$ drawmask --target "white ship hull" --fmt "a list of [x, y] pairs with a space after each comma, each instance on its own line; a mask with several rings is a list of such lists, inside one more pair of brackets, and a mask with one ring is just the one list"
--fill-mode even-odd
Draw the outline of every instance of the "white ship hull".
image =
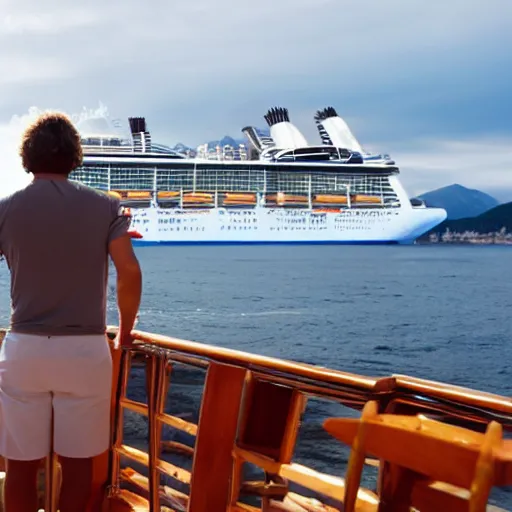
[[137, 244], [147, 245], [160, 244], [260, 244], [289, 243], [334, 244], [338, 243], [353, 244], [408, 244], [447, 218], [445, 210], [433, 208], [416, 208], [410, 207], [363, 209], [347, 209], [340, 212], [316, 212], [309, 209], [273, 208], [259, 207], [247, 209], [232, 209], [216, 208], [200, 210], [196, 209], [171, 209], [152, 207], [132, 210], [132, 228], [143, 237], [133, 241]]

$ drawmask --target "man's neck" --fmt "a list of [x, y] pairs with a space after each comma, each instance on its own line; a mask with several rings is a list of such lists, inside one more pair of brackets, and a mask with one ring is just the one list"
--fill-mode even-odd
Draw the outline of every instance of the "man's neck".
[[40, 179], [49, 180], [59, 180], [64, 181], [68, 179], [68, 176], [66, 175], [54, 173], [36, 173], [38, 174], [34, 174], [33, 179], [36, 180]]

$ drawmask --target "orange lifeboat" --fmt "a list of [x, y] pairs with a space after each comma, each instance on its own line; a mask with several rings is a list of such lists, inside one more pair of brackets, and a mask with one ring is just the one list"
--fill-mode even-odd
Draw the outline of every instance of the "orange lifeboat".
[[141, 191], [128, 191], [127, 194], [127, 198], [130, 199], [151, 199], [151, 192]]
[[183, 195], [183, 204], [209, 204], [213, 202], [213, 194], [209, 193], [202, 193], [195, 192], [189, 193]]
[[180, 192], [174, 191], [161, 191], [157, 193], [157, 198], [160, 199], [166, 199], [177, 198], [180, 196]]
[[308, 197], [306, 196], [299, 195], [281, 194], [283, 195], [278, 194], [278, 202], [283, 204], [292, 203], [308, 203]]
[[313, 197], [313, 203], [318, 204], [348, 204], [347, 195], [334, 195], [318, 194]]
[[351, 197], [351, 201], [355, 203], [370, 204], [379, 204], [382, 202], [380, 197], [376, 196], [367, 195], [361, 194], [355, 194], [357, 195]]
[[277, 194], [269, 194], [266, 196], [266, 200], [271, 203], [273, 202], [279, 205], [292, 204], [308, 204], [308, 197], [303, 195], [296, 195], [286, 194], [282, 192], [278, 192]]
[[227, 193], [224, 195], [223, 204], [226, 205], [254, 205], [256, 202], [256, 194], [252, 193]]

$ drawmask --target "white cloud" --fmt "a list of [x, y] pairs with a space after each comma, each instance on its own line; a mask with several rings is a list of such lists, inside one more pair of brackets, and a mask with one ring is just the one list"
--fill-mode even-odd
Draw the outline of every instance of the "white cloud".
[[413, 142], [413, 149], [393, 151], [392, 155], [401, 169], [402, 175], [402, 180], [410, 195], [418, 195], [424, 192], [443, 186], [458, 183], [468, 187], [483, 190], [496, 190], [500, 188], [508, 190], [509, 196], [508, 200], [512, 202], [512, 137], [484, 138], [460, 140], [429, 140]]
[[[366, 127], [372, 124], [369, 112], [361, 113], [360, 106], [379, 97], [385, 86], [388, 94], [378, 101], [395, 103], [419, 124], [431, 101], [450, 102], [450, 94], [457, 94], [461, 68], [465, 72], [462, 92], [505, 80], [502, 65], [493, 73], [482, 72], [483, 66], [498, 55], [506, 55], [512, 43], [509, 21], [512, 17], [511, 0], [446, 0], [442, 5], [428, 0], [359, 0], [261, 0], [252, 3], [235, 0], [200, 0], [171, 2], [167, 0], [90, 0], [78, 3], [67, 0], [0, 0], [0, 111], [5, 125], [13, 114], [24, 112], [30, 105], [76, 112], [84, 105], [97, 105], [101, 99], [115, 117], [145, 115], [156, 138], [165, 143], [197, 143], [226, 134], [239, 135], [241, 126], [260, 123], [267, 108], [275, 104], [288, 106], [293, 119], [309, 138], [313, 137], [312, 117], [315, 109], [332, 104], [340, 109], [364, 144], [365, 138], [395, 140], [403, 136], [404, 119], [378, 119], [370, 136]], [[414, 150], [404, 151], [408, 141], [400, 146], [377, 144], [378, 151], [391, 152], [404, 170], [404, 181], [412, 180], [410, 189], [442, 185], [454, 173], [464, 184], [478, 181], [482, 175], [475, 162], [494, 157], [474, 150], [472, 160], [457, 161], [457, 149], [440, 142]], [[416, 91], [418, 84], [429, 84], [407, 100], [391, 91], [405, 84]], [[428, 95], [431, 83], [435, 99]]]
[[[138, 96], [137, 101], [144, 104], [143, 93], [155, 93], [160, 101], [177, 102], [177, 93], [190, 101], [193, 95], [208, 93], [211, 87], [237, 83], [240, 96], [256, 80], [256, 86], [270, 88], [275, 81], [290, 79], [292, 88], [310, 76], [323, 87], [332, 79], [339, 80], [344, 89], [388, 76], [388, 80], [401, 79], [411, 73], [405, 62], [424, 63], [424, 73], [444, 59], [449, 50], [478, 40], [487, 41], [506, 27], [506, 20], [512, 18], [512, 3], [507, 0], [472, 1], [452, 0], [445, 2], [442, 9], [437, 4], [424, 0], [414, 2], [369, 0], [357, 2], [337, 0], [295, 0], [292, 5], [288, 0], [262, 0], [252, 3], [229, 0], [178, 2], [160, 0], [144, 3], [139, 0], [89, 0], [87, 7], [75, 5], [66, 0], [38, 1], [7, 2], [0, 26], [0, 41], [13, 58], [22, 58], [36, 66], [42, 57], [57, 59], [61, 68], [82, 78], [75, 88], [90, 101], [97, 101], [89, 93], [103, 90], [114, 99], [114, 90], [126, 92], [125, 103], [130, 91]], [[51, 92], [47, 91], [43, 98], [51, 99]], [[471, 16], [461, 16], [461, 12], [471, 12]]]
[[45, 10], [37, 12], [37, 8], [41, 4], [36, 4], [25, 10], [7, 14], [0, 17], [0, 35], [9, 36], [24, 36], [32, 34], [54, 34], [60, 32], [67, 32], [92, 25], [96, 22], [100, 21], [99, 12], [94, 12], [85, 8], [66, 6], [51, 11]]
[[[0, 86], [17, 86], [15, 85], [30, 83], [35, 85], [51, 81], [60, 80], [66, 77], [66, 71], [61, 65], [57, 59], [50, 57], [45, 57], [35, 60], [22, 56], [13, 56], [4, 54], [0, 56]], [[9, 97], [4, 99], [7, 101]]]
[[18, 152], [21, 140], [21, 136], [23, 131], [39, 112], [35, 109], [31, 109], [27, 114], [20, 116], [13, 116], [10, 122], [0, 125], [0, 197], [4, 197], [24, 186], [30, 181], [29, 175], [23, 170]]

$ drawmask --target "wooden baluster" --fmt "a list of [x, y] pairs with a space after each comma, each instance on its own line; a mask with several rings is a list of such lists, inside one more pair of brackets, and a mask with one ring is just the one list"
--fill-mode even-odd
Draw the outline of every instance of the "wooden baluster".
[[350, 454], [346, 478], [346, 484], [343, 503], [344, 503], [344, 512], [353, 512], [355, 508], [361, 477], [366, 455], [365, 446], [367, 432], [367, 421], [377, 418], [378, 412], [378, 403], [374, 401], [370, 401], [365, 406], [362, 412], [358, 429], [357, 435], [354, 441]]
[[242, 393], [244, 386], [246, 370], [238, 367], [212, 362], [209, 366], [207, 373], [201, 408], [193, 462], [192, 479], [190, 489], [189, 512], [202, 512], [225, 511], [229, 503], [233, 465], [232, 453], [236, 438]]
[[123, 408], [121, 404], [121, 399], [125, 398], [129, 379], [132, 360], [132, 355], [131, 351], [125, 350], [118, 350], [119, 364], [119, 369], [115, 371], [113, 376], [115, 384], [113, 390], [113, 404], [111, 418], [111, 448], [109, 460], [109, 484], [111, 488], [111, 494], [115, 494], [119, 488], [120, 462], [120, 457], [116, 449], [121, 446], [123, 439], [124, 421], [123, 412]]
[[493, 484], [494, 463], [493, 456], [493, 450], [501, 445], [502, 437], [502, 425], [492, 420], [487, 427], [483, 443], [480, 450], [480, 454], [476, 465], [474, 478], [472, 482], [470, 490], [471, 494], [469, 508], [469, 512], [485, 512], [489, 494]]
[[[380, 501], [378, 508], [378, 512], [395, 512], [395, 507], [400, 507], [399, 503], [404, 503], [403, 494], [409, 495], [409, 487], [405, 490], [400, 484], [409, 480], [406, 475], [406, 471], [402, 468], [387, 461], [383, 460], [380, 465], [377, 482], [377, 494], [379, 495]], [[384, 413], [389, 414], [402, 414], [401, 406], [398, 402], [391, 400], [385, 407]]]
[[412, 494], [416, 483], [424, 479], [424, 477], [403, 467], [385, 462], [384, 466], [382, 494], [380, 494], [380, 500], [378, 512], [409, 512], [412, 500]]
[[161, 414], [162, 404], [161, 394], [164, 380], [163, 375], [165, 371], [165, 360], [159, 359], [154, 355], [147, 357], [146, 366], [146, 388], [148, 400], [148, 450], [149, 466], [148, 470], [149, 478], [149, 508], [150, 512], [160, 512], [160, 506], [159, 490], [160, 484], [160, 475], [157, 468], [157, 462], [160, 456], [160, 452], [161, 426], [157, 416]]
[[57, 461], [57, 456], [53, 451], [53, 417], [52, 419], [51, 434], [52, 438], [50, 454], [46, 459], [45, 466], [45, 509], [49, 512], [57, 512], [57, 508], [60, 488], [60, 474]]
[[243, 459], [237, 456], [234, 456], [233, 463], [233, 468], [231, 482], [230, 498], [229, 502], [231, 506], [235, 506], [239, 498], [239, 494], [241, 485], [243, 465], [244, 462]]

